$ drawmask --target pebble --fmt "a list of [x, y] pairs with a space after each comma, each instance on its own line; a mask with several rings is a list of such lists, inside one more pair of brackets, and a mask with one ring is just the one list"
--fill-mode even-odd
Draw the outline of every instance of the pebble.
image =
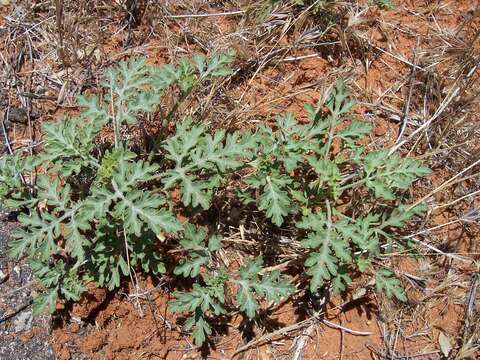
[[8, 274], [5, 274], [1, 269], [0, 272], [0, 284], [2, 283], [8, 278]]
[[28, 312], [23, 312], [18, 315], [15, 320], [14, 323], [15, 332], [18, 333], [30, 329], [32, 325], [33, 316], [31, 311], [26, 311]]

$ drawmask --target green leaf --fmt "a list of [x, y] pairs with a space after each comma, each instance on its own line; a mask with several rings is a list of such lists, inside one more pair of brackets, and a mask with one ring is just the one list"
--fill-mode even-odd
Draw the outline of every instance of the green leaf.
[[218, 250], [221, 246], [220, 243], [222, 239], [220, 236], [212, 236], [208, 241], [208, 246], [205, 244], [207, 236], [206, 231], [201, 227], [197, 227], [187, 222], [184, 226], [184, 234], [180, 241], [180, 243], [185, 250], [188, 250], [188, 258], [180, 260], [179, 264], [175, 268], [174, 273], [178, 275], [182, 275], [185, 277], [195, 277], [199, 274], [201, 266], [206, 265], [210, 262], [212, 256], [211, 252]]
[[314, 230], [302, 242], [303, 247], [315, 249], [317, 251], [311, 252], [305, 262], [307, 268], [307, 274], [311, 276], [310, 287], [312, 291], [315, 291], [333, 278], [338, 275], [339, 278], [334, 279], [334, 287], [340, 289], [342, 280], [344, 282], [348, 279], [340, 273], [339, 267], [342, 263], [349, 264], [352, 260], [352, 255], [351, 242], [356, 233], [356, 228], [343, 220], [336, 223], [331, 223], [323, 212], [306, 214], [300, 222], [296, 224], [298, 228], [310, 230]]
[[113, 117], [115, 125], [118, 130], [123, 123], [133, 124], [137, 122], [137, 115], [141, 112], [149, 112], [153, 110], [155, 105], [159, 103], [160, 97], [160, 89], [155, 86], [158, 82], [152, 80], [155, 78], [151, 73], [154, 68], [147, 66], [145, 57], [126, 61], [120, 62], [117, 67], [109, 69], [106, 74], [106, 80], [101, 84], [106, 90], [106, 104], [113, 104]]
[[370, 2], [376, 5], [380, 8], [385, 9], [390, 9], [394, 8], [394, 6], [392, 2], [392, 0], [371, 0]]
[[171, 211], [161, 208], [165, 203], [164, 198], [160, 195], [149, 191], [135, 190], [134, 188], [140, 183], [149, 181], [153, 176], [158, 167], [154, 165], [140, 161], [136, 163], [130, 163], [122, 160], [118, 165], [118, 169], [114, 173], [111, 181], [114, 191], [112, 196], [99, 191], [95, 194], [108, 203], [110, 199], [116, 199], [117, 203], [112, 211], [115, 217], [123, 220], [127, 231], [139, 237], [143, 228], [150, 228], [157, 235], [163, 232], [176, 232], [182, 229], [175, 216]]
[[[134, 237], [130, 234], [125, 233], [118, 236], [119, 227], [123, 230], [122, 224], [116, 224], [111, 222], [106, 219], [102, 219], [97, 228], [95, 245], [91, 251], [88, 264], [89, 273], [92, 275], [99, 286], [107, 286], [108, 290], [112, 290], [120, 285], [120, 279], [121, 275], [129, 275], [129, 269], [124, 257], [126, 242], [131, 254], [133, 248], [129, 245], [135, 242]], [[132, 259], [136, 259], [134, 256]]]
[[349, 111], [355, 105], [355, 101], [350, 99], [347, 94], [345, 83], [343, 80], [338, 80], [335, 85], [328, 98], [326, 104], [327, 107], [335, 118]]
[[40, 281], [45, 287], [51, 288], [56, 287], [59, 283], [61, 278], [64, 273], [64, 263], [60, 260], [54, 267], [50, 267], [48, 263], [37, 259], [31, 258], [28, 259], [28, 263], [33, 273]]
[[254, 291], [260, 296], [277, 303], [280, 301], [281, 297], [286, 297], [294, 291], [295, 287], [289, 284], [287, 280], [281, 277], [278, 271], [268, 272], [259, 279], [259, 275], [262, 269], [263, 262], [263, 258], [261, 256], [249, 261], [239, 269], [240, 279], [235, 281], [239, 286], [237, 294], [237, 301], [241, 311], [245, 312], [250, 319], [254, 318], [259, 307], [258, 301], [255, 299]]
[[180, 73], [179, 69], [177, 69], [173, 64], [167, 64], [160, 67], [154, 67], [150, 68], [151, 76], [151, 83], [154, 88], [159, 92], [160, 92], [173, 85], [179, 81]]
[[368, 134], [373, 130], [373, 125], [370, 123], [358, 121], [353, 121], [347, 126], [338, 132], [337, 136], [349, 143], [359, 139]]
[[250, 259], [246, 264], [239, 269], [239, 273], [242, 279], [247, 280], [247, 279], [251, 279], [258, 275], [262, 269], [263, 261], [263, 260], [262, 256], [259, 256], [254, 259]]
[[179, 74], [177, 82], [182, 94], [186, 94], [192, 89], [196, 82], [195, 69], [194, 65], [191, 64], [186, 58], [182, 58], [178, 66], [178, 74]]
[[132, 268], [139, 264], [145, 272], [152, 272], [155, 274], [162, 274], [166, 272], [166, 268], [161, 256], [158, 252], [158, 247], [155, 242], [156, 236], [155, 238], [148, 236], [147, 232], [147, 236], [141, 237], [136, 241], [134, 241], [131, 253], [130, 254], [131, 258], [130, 261]]
[[39, 256], [41, 260], [46, 260], [52, 255], [56, 254], [60, 249], [56, 241], [61, 235], [61, 229], [63, 225], [66, 230], [65, 238], [66, 240], [66, 251], [80, 262], [83, 261], [84, 254], [83, 246], [90, 244], [82, 234], [82, 231], [89, 230], [89, 224], [81, 216], [80, 212], [82, 205], [81, 201], [76, 203], [71, 200], [71, 189], [68, 184], [62, 187], [57, 177], [53, 178], [53, 184], [48, 176], [44, 175], [37, 178], [38, 200], [44, 200], [50, 208], [50, 212], [40, 212], [33, 209], [29, 216], [22, 214], [17, 218], [22, 226], [13, 233], [13, 237], [17, 239], [22, 239], [27, 244], [20, 244], [16, 241], [12, 242], [10, 255], [21, 256], [25, 254], [32, 256]]
[[307, 115], [309, 119], [312, 123], [319, 122], [317, 121], [321, 120], [321, 114], [319, 110], [320, 109], [318, 109], [312, 105], [307, 103], [308, 104], [304, 104], [304, 108], [307, 113]]
[[199, 317], [198, 321], [195, 322], [194, 329], [192, 333], [192, 336], [194, 340], [195, 345], [197, 346], [201, 346], [205, 341], [207, 336], [211, 335], [212, 331], [210, 325], [205, 321], [203, 317]]
[[352, 262], [351, 251], [348, 240], [340, 236], [334, 232], [332, 231], [330, 243], [330, 246], [333, 250], [337, 258], [341, 260], [346, 263]]
[[342, 180], [339, 167], [332, 161], [328, 159], [318, 159], [313, 156], [307, 158], [309, 163], [315, 171], [318, 176], [318, 187], [321, 188], [324, 182], [326, 183], [334, 198], [337, 198], [341, 195], [339, 190], [340, 184]]
[[201, 207], [206, 210], [210, 207], [210, 203], [214, 188], [218, 186], [226, 173], [239, 167], [244, 159], [249, 156], [254, 143], [248, 131], [242, 136], [238, 133], [227, 134], [222, 130], [216, 132], [214, 136], [209, 135], [205, 127], [194, 125], [192, 119], [188, 117], [177, 125], [175, 135], [166, 140], [163, 146], [167, 158], [175, 163], [175, 167], [167, 170], [161, 175], [164, 185], [164, 189], [168, 190], [179, 185], [182, 195], [182, 201], [185, 206]]
[[281, 279], [279, 271], [272, 271], [265, 274], [259, 282], [253, 284], [253, 287], [257, 293], [261, 296], [266, 298], [268, 300], [276, 302], [274, 303], [279, 303], [282, 297], [288, 297], [296, 288], [285, 279]]
[[311, 275], [310, 288], [313, 293], [319, 289], [327, 281], [331, 280], [333, 276], [337, 275], [337, 260], [332, 254], [328, 246], [322, 246], [318, 252], [311, 253], [305, 262], [305, 266], [307, 267], [307, 273], [310, 277]]
[[363, 160], [363, 167], [365, 174], [367, 187], [374, 191], [375, 196], [384, 198], [391, 201], [395, 198], [394, 189], [404, 190], [408, 189], [414, 180], [421, 176], [427, 175], [431, 172], [427, 167], [423, 166], [419, 161], [409, 158], [402, 158], [396, 153], [389, 155], [388, 150], [372, 151], [366, 155]]
[[60, 291], [64, 296], [66, 300], [75, 301], [79, 301], [81, 296], [87, 289], [84, 285], [80, 280], [76, 271], [71, 271], [64, 280], [60, 288]]
[[80, 212], [73, 212], [70, 217], [69, 222], [64, 224], [65, 232], [64, 236], [65, 240], [65, 248], [71, 255], [73, 257], [77, 259], [77, 263], [82, 263], [85, 259], [85, 250], [91, 243], [84, 234], [83, 232], [89, 230], [90, 226], [89, 219], [84, 218]]
[[100, 132], [102, 123], [95, 123], [95, 119], [84, 120], [80, 118], [62, 118], [61, 120], [51, 123], [42, 123], [44, 147], [43, 161], [53, 164], [53, 169], [59, 176], [69, 176], [73, 174], [78, 174], [83, 167], [89, 167], [93, 169], [97, 166], [97, 161], [90, 154], [94, 147], [94, 137]]
[[107, 106], [101, 102], [98, 96], [89, 96], [89, 97], [81, 95], [77, 99], [77, 103], [82, 109], [81, 114], [83, 118], [87, 120], [88, 124], [91, 124], [92, 128], [96, 130], [96, 131], [100, 130], [102, 126], [106, 125], [110, 119]]
[[192, 181], [188, 178], [184, 178], [182, 181], [182, 201], [185, 206], [189, 206], [190, 205], [194, 207], [201, 206], [205, 210], [210, 207], [210, 200], [213, 193], [210, 191], [208, 183], [199, 181]]
[[333, 293], [338, 294], [342, 293], [346, 290], [346, 286], [352, 282], [352, 280], [348, 273], [346, 267], [339, 267], [337, 275], [333, 278], [332, 285], [332, 289]]
[[180, 243], [184, 249], [189, 250], [197, 250], [205, 248], [206, 232], [202, 227], [198, 227], [198, 228], [194, 225], [187, 222], [184, 226], [184, 232], [182, 237]]
[[385, 183], [380, 180], [367, 180], [366, 183], [367, 186], [374, 191], [375, 197], [379, 198], [383, 198], [387, 200], [394, 200], [395, 198], [395, 194], [389, 186]]
[[266, 215], [270, 218], [275, 225], [281, 226], [285, 216], [287, 216], [291, 209], [290, 203], [291, 203], [288, 192], [281, 189], [290, 184], [291, 184], [292, 180], [285, 176], [281, 176], [277, 174], [271, 174], [273, 175], [266, 178], [266, 184], [260, 197], [259, 209], [266, 211]]
[[202, 75], [204, 74], [206, 67], [206, 58], [204, 55], [200, 54], [195, 54], [193, 57], [193, 62], [198, 72]]
[[335, 227], [338, 233], [341, 234], [345, 241], [351, 241], [363, 251], [368, 251], [372, 255], [379, 255], [379, 242], [377, 230], [378, 230], [376, 223], [379, 219], [379, 216], [371, 213], [364, 217], [359, 217], [350, 223], [347, 221], [342, 220], [335, 224]]
[[389, 298], [394, 297], [403, 302], [405, 302], [408, 300], [404, 290], [401, 285], [401, 282], [394, 276], [392, 272], [385, 268], [381, 268], [376, 270], [375, 277], [375, 286], [377, 291], [385, 294]]
[[225, 287], [225, 283], [228, 281], [229, 277], [224, 270], [219, 271], [221, 272], [216, 273], [212, 276], [205, 275], [203, 276], [205, 284], [206, 284], [208, 293], [214, 298], [218, 300], [222, 305], [225, 301], [224, 293]]
[[317, 231], [322, 231], [327, 228], [328, 221], [326, 213], [320, 212], [311, 213], [304, 215], [300, 221], [296, 223], [296, 227], [300, 229], [310, 230]]
[[[29, 260], [29, 264], [35, 276], [47, 290], [38, 300], [39, 311], [42, 311], [42, 304], [49, 301], [55, 301], [59, 291], [68, 300], [73, 300], [78, 301], [81, 295], [86, 289], [83, 285], [82, 281], [79, 279], [76, 267], [68, 268], [67, 267], [62, 259], [56, 261], [52, 264], [53, 261], [48, 262], [30, 258]], [[53, 291], [55, 296], [53, 300]]]
[[211, 59], [207, 67], [206, 71], [202, 74], [202, 78], [209, 76], [227, 76], [231, 74], [232, 70], [227, 67], [229, 66], [234, 59], [235, 54], [232, 50], [231, 52], [220, 54], [214, 55]]
[[249, 281], [241, 280], [237, 282], [240, 286], [237, 293], [237, 302], [239, 305], [241, 311], [245, 312], [248, 318], [252, 319], [255, 317], [257, 309], [259, 308], [259, 304], [256, 300], [252, 291], [251, 283]]
[[363, 273], [367, 271], [371, 266], [371, 262], [368, 258], [362, 257], [358, 257], [356, 260], [357, 268], [358, 266], [359, 271]]
[[102, 158], [100, 166], [97, 170], [96, 179], [97, 184], [105, 184], [109, 182], [113, 174], [117, 169], [121, 162], [126, 162], [135, 158], [136, 157], [135, 153], [129, 151], [123, 144], [117, 148], [111, 150], [107, 150]]
[[193, 278], [199, 275], [201, 267], [206, 264], [210, 261], [210, 257], [208, 253], [204, 251], [196, 251], [191, 253], [188, 259], [184, 259], [180, 260], [178, 264], [174, 269], [174, 275], [181, 275], [184, 277], [191, 277]]
[[27, 253], [30, 243], [24, 240], [30, 235], [22, 229], [18, 229], [12, 234], [13, 238], [9, 241], [8, 256], [15, 259], [20, 259], [23, 255]]
[[173, 296], [177, 299], [169, 302], [170, 308], [173, 312], [184, 312], [182, 311], [194, 312], [198, 307], [204, 312], [210, 309], [215, 311], [213, 312], [218, 315], [224, 312], [224, 311], [210, 294], [207, 288], [201, 286], [197, 284], [193, 284], [193, 289], [189, 292], [174, 292]]
[[150, 228], [155, 234], [159, 234], [163, 232], [176, 232], [180, 230], [181, 226], [174, 215], [169, 211], [165, 209], [160, 209], [160, 206], [164, 205], [164, 200], [160, 195], [151, 193], [146, 191], [135, 190], [124, 194], [117, 191], [117, 195], [121, 199], [115, 207], [114, 211], [117, 217], [123, 218], [126, 230], [140, 237], [142, 229], [146, 227]]
[[154, 179], [156, 173], [159, 168], [158, 165], [142, 161], [134, 162], [130, 162], [123, 158], [118, 164], [116, 171], [114, 171], [112, 178], [118, 186], [122, 192], [127, 192], [140, 184], [147, 182]]
[[58, 296], [57, 289], [52, 289], [48, 291], [40, 294], [36, 296], [33, 302], [32, 307], [32, 313], [34, 316], [38, 316], [46, 312], [49, 313], [53, 313], [56, 308], [56, 303]]
[[79, 213], [82, 218], [91, 220], [95, 218], [98, 219], [104, 216], [110, 206], [116, 195], [105, 188], [97, 186], [93, 186], [90, 190], [92, 194], [84, 200], [80, 209], [79, 208]]
[[[28, 206], [29, 191], [25, 191], [23, 181], [21, 176], [25, 170], [33, 170], [35, 166], [34, 161], [30, 161], [22, 159], [20, 153], [16, 153], [13, 155], [6, 155], [0, 156], [0, 204], [8, 205], [9, 202], [12, 202], [12, 197], [21, 196], [21, 199], [17, 199], [16, 201], [20, 200], [19, 207], [23, 206], [22, 202], [27, 200], [26, 206]], [[34, 206], [34, 203], [29, 205]]]
[[223, 237], [218, 235], [214, 235], [216, 236], [211, 236], [208, 242], [208, 249], [211, 253], [212, 252], [219, 250], [221, 247], [221, 242], [223, 239]]
[[323, 244], [324, 240], [327, 235], [325, 230], [321, 229], [321, 230], [307, 234], [307, 238], [303, 239], [301, 243], [303, 247], [308, 248], [314, 249], [317, 248]]
[[197, 346], [202, 345], [205, 340], [207, 335], [211, 335], [211, 328], [207, 322], [204, 319], [203, 315], [210, 310], [216, 315], [223, 314], [225, 311], [210, 293], [209, 288], [194, 284], [193, 289], [189, 292], [174, 292], [175, 300], [169, 302], [170, 310], [174, 312], [190, 312], [194, 314], [186, 321], [185, 326], [186, 330], [194, 329], [192, 335]]
[[385, 215], [382, 218], [382, 223], [381, 227], [385, 228], [390, 226], [400, 228], [405, 226], [406, 221], [410, 220], [413, 216], [418, 215], [422, 215], [427, 209], [426, 204], [420, 204], [409, 210], [410, 206], [402, 204], [395, 208], [389, 216]]

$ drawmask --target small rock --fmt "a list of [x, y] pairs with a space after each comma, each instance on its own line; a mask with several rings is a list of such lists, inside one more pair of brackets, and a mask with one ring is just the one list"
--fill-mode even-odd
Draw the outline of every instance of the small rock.
[[8, 276], [8, 274], [5, 274], [1, 269], [0, 271], [0, 284], [1, 284], [7, 280]]
[[14, 322], [15, 332], [18, 333], [30, 329], [32, 325], [33, 316], [31, 311], [26, 311], [28, 312], [23, 312], [19, 314], [16, 318]]
[[13, 269], [15, 273], [19, 276], [20, 276], [21, 270], [19, 266], [18, 265], [13, 268]]
[[27, 109], [22, 107], [23, 108], [10, 108], [8, 112], [8, 118], [7, 118], [6, 123], [7, 125], [11, 122], [12, 123], [28, 124], [28, 111]]

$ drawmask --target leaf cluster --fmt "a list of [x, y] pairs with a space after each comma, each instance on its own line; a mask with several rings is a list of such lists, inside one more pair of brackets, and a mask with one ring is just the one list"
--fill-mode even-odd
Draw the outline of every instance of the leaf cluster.
[[[43, 147], [41, 152], [32, 156], [24, 156], [20, 153], [0, 157], [0, 199], [6, 206], [29, 209], [19, 216], [20, 226], [16, 231], [10, 245], [10, 256], [18, 258], [26, 255], [47, 291], [39, 297], [37, 309], [53, 310], [58, 295], [75, 301], [84, 289], [82, 282], [94, 280], [98, 285], [112, 289], [120, 285], [121, 278], [130, 274], [133, 267], [140, 267], [147, 272], [161, 273], [166, 271], [157, 243], [166, 233], [176, 233], [182, 229], [165, 196], [148, 185], [158, 179], [159, 165], [140, 157], [122, 135], [121, 126], [138, 124], [141, 113], [153, 112], [159, 105], [162, 94], [170, 88], [185, 94], [202, 81], [229, 74], [230, 70], [226, 65], [232, 61], [232, 54], [220, 54], [208, 59], [198, 55], [191, 61], [183, 58], [178, 65], [153, 66], [146, 63], [146, 59], [136, 59], [124, 62], [108, 70], [102, 84], [104, 96], [79, 96], [78, 103], [82, 110], [78, 116], [43, 124]], [[203, 127], [198, 135], [205, 139], [205, 151], [210, 151], [209, 146], [217, 147], [209, 153], [216, 165], [228, 158], [219, 152], [235, 146], [236, 140], [229, 135], [225, 146], [219, 143], [224, 139], [217, 136], [214, 140], [203, 133], [207, 130]], [[100, 131], [112, 127], [116, 142], [102, 151], [96, 139]], [[39, 171], [34, 183], [28, 187], [23, 176]], [[70, 291], [65, 279], [77, 278], [76, 291]], [[198, 163], [197, 170], [202, 172], [202, 165]], [[163, 185], [160, 190], [167, 190], [169, 186]], [[190, 136], [185, 133], [178, 136]]]
[[277, 271], [267, 272], [260, 277], [264, 260], [261, 256], [249, 261], [235, 273], [231, 272], [227, 274], [225, 269], [214, 266], [215, 252], [221, 248], [221, 238], [215, 235], [206, 240], [206, 232], [202, 229], [187, 223], [180, 245], [190, 254], [174, 268], [174, 274], [186, 277], [199, 278], [198, 282], [194, 284], [192, 290], [181, 292], [177, 291], [173, 294], [176, 299], [170, 302], [170, 310], [177, 312], [187, 312], [192, 313], [183, 326], [187, 330], [192, 330], [192, 335], [197, 345], [202, 345], [208, 336], [213, 332], [208, 320], [209, 315], [217, 315], [226, 314], [225, 305], [225, 287], [228, 282], [235, 285], [237, 289], [236, 301], [240, 310], [250, 319], [254, 318], [260, 306], [258, 300], [259, 298], [279, 303], [282, 297], [286, 298], [296, 289]]
[[[82, 110], [79, 115], [43, 125], [43, 149], [32, 156], [20, 152], [0, 158], [0, 202], [23, 210], [9, 250], [11, 257], [26, 257], [36, 277], [46, 290], [35, 299], [34, 312], [54, 311], [58, 297], [77, 302], [89, 281], [112, 290], [134, 271], [165, 273], [190, 279], [194, 283], [189, 291], [176, 291], [170, 306], [171, 311], [189, 313], [184, 329], [191, 331], [196, 344], [202, 345], [212, 333], [212, 319], [238, 309], [249, 319], [254, 319], [265, 301], [279, 302], [292, 294], [296, 288], [278, 270], [267, 271], [262, 255], [275, 262], [275, 248], [265, 253], [265, 243], [253, 248], [253, 258], [239, 265], [238, 271], [223, 267], [219, 252], [227, 246], [221, 234], [212, 234], [196, 215], [181, 223], [177, 218], [178, 211], [188, 214], [208, 214], [220, 189], [234, 180], [238, 198], [244, 205], [245, 217], [256, 216], [264, 229], [287, 229], [300, 248], [296, 255], [303, 264], [311, 292], [327, 287], [336, 292], [345, 292], [355, 270], [373, 275], [376, 289], [401, 301], [408, 299], [393, 271], [375, 265], [375, 259], [389, 252], [394, 242], [401, 245], [396, 236], [411, 218], [422, 213], [423, 207], [408, 207], [408, 191], [417, 178], [428, 174], [429, 170], [418, 161], [386, 150], [370, 150], [360, 141], [372, 132], [371, 123], [346, 118], [355, 102], [348, 94], [343, 80], [337, 82], [324, 103], [304, 105], [308, 121], [299, 121], [290, 113], [278, 115], [273, 126], [260, 125], [253, 131], [210, 130], [199, 118], [177, 116], [179, 105], [200, 85], [230, 74], [231, 53], [208, 58], [200, 55], [161, 67], [150, 65], [143, 59], [129, 60], [107, 70], [99, 96], [79, 97], [78, 102]], [[153, 149], [139, 150], [125, 135], [125, 129], [138, 126], [145, 113], [158, 114], [165, 125], [177, 119], [173, 134], [163, 127], [155, 137]], [[103, 131], [113, 132], [114, 140], [99, 147], [98, 136]], [[165, 258], [173, 254], [176, 266], [169, 270]], [[167, 92], [176, 95], [175, 104], [163, 100]], [[230, 298], [225, 293], [226, 286], [234, 291]]]

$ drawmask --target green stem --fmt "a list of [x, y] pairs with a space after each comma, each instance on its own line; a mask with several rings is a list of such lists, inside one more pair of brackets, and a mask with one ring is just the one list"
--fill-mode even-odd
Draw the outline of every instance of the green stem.
[[364, 183], [368, 180], [371, 179], [367, 177], [367, 178], [362, 179], [352, 183], [340, 187], [339, 191], [343, 191], [342, 192], [350, 188], [360, 185]]
[[384, 173], [379, 174], [378, 171], [378, 170], [384, 168], [382, 167], [378, 167], [380, 168], [376, 169], [377, 174], [371, 175], [373, 176], [368, 176], [355, 182], [348, 184], [339, 188], [341, 189], [339, 190], [343, 191], [345, 190], [362, 184], [369, 180], [373, 180], [381, 175], [385, 176], [386, 177], [397, 174], [396, 173], [396, 171], [392, 171]]
[[112, 115], [114, 134], [115, 148], [117, 149], [119, 145], [119, 134], [120, 130], [119, 128], [117, 119], [115, 115], [115, 110], [113, 94], [113, 90], [112, 86], [110, 86], [111, 106]]
[[332, 217], [332, 213], [330, 203], [328, 199], [325, 201], [327, 212], [327, 242], [325, 246], [329, 246], [331, 238], [331, 233], [332, 223], [331, 219]]
[[[191, 93], [194, 88], [199, 84], [200, 84], [203, 78], [198, 79], [190, 88], [177, 99], [174, 105], [167, 115], [163, 120], [167, 125], [171, 120], [175, 114], [181, 104]], [[160, 130], [155, 139], [154, 145], [148, 157], [148, 161], [152, 161], [153, 157], [158, 150], [163, 139], [162, 136], [164, 132]]]
[[332, 114], [332, 118], [330, 124], [328, 135], [328, 138], [325, 151], [324, 158], [327, 159], [330, 149], [332, 143], [334, 138], [335, 138], [334, 131], [335, 133], [336, 122], [337, 116], [336, 114]]

